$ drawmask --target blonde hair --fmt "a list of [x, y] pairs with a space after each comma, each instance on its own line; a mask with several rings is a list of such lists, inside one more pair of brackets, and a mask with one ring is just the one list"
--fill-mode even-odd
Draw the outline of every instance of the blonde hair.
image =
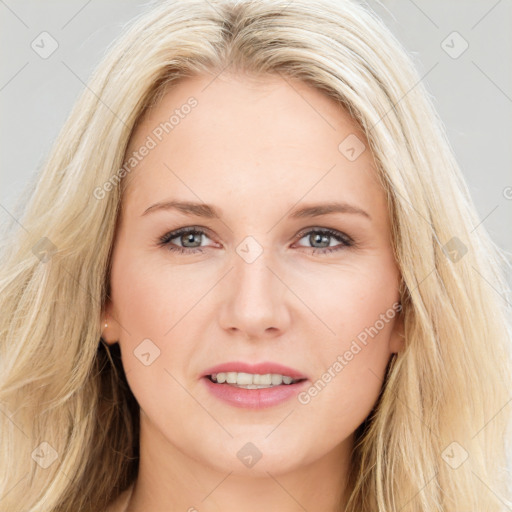
[[512, 506], [505, 451], [512, 388], [510, 292], [505, 276], [507, 257], [491, 240], [479, 220], [442, 125], [409, 56], [373, 12], [351, 0], [267, 0], [239, 1], [169, 0], [157, 4], [133, 23], [108, 51], [72, 111], [42, 169], [18, 225], [13, 223], [5, 236], [0, 281], [0, 453], [0, 509], [12, 512], [98, 511], [137, 478], [139, 410], [125, 378], [116, 345], [109, 352], [100, 338], [102, 309], [108, 294], [112, 243], [128, 172], [121, 172], [131, 134], [145, 111], [179, 80], [202, 73], [216, 75], [225, 70], [256, 76], [271, 74], [298, 78], [343, 105], [364, 129], [388, 200], [394, 251], [402, 276], [401, 296], [405, 325], [405, 348], [391, 360], [378, 402], [358, 430], [349, 479], [347, 512], [420, 512], [501, 511]]

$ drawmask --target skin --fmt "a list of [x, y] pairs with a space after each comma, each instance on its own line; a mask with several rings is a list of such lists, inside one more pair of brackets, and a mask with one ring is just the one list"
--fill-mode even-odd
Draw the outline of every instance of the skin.
[[[399, 301], [400, 274], [393, 256], [386, 198], [377, 180], [373, 159], [363, 134], [345, 110], [317, 90], [297, 80], [275, 76], [260, 78], [225, 73], [217, 77], [199, 76], [180, 82], [147, 114], [132, 137], [128, 153], [138, 149], [155, 128], [193, 95], [199, 103], [135, 168], [123, 202], [114, 245], [111, 280], [111, 295], [104, 312], [109, 323], [102, 336], [108, 344], [119, 342], [128, 382], [141, 407], [140, 471], [127, 511], [134, 512], [149, 510], [204, 511], [333, 511], [345, 485], [355, 430], [374, 408], [391, 355], [403, 348], [403, 319], [397, 313], [307, 405], [293, 398], [277, 406], [256, 410], [236, 408], [221, 401], [209, 393], [200, 377], [205, 369], [225, 361], [275, 361], [299, 370], [313, 383], [347, 351], [356, 337]], [[168, 209], [141, 215], [152, 204], [170, 199], [203, 202], [217, 207], [222, 219], [203, 218]], [[311, 218], [289, 218], [292, 208], [340, 200], [368, 212], [369, 218], [355, 213], [333, 213]], [[206, 233], [192, 238], [176, 236], [171, 243], [193, 249], [199, 245], [203, 253], [177, 254], [156, 243], [157, 239], [178, 228], [196, 226]], [[368, 148], [352, 162], [337, 147], [349, 134], [355, 134]], [[264, 252], [251, 264], [238, 255], [236, 247], [250, 234]], [[147, 367], [133, 354], [141, 341], [150, 338], [161, 354]], [[245, 467], [236, 454], [249, 441], [263, 454], [253, 467]], [[331, 228], [354, 239], [356, 245], [348, 247], [334, 237], [318, 240], [318, 228]], [[324, 254], [326, 245], [340, 249]]]

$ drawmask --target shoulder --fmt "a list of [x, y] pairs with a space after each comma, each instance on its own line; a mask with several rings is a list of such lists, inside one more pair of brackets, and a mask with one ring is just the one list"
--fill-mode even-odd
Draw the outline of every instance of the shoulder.
[[130, 497], [133, 490], [133, 484], [122, 492], [119, 496], [109, 503], [107, 507], [103, 512], [124, 512], [127, 506]]

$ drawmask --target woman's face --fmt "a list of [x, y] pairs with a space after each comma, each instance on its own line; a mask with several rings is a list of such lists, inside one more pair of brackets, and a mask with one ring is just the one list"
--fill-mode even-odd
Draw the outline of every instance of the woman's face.
[[[136, 150], [138, 157], [124, 201], [114, 247], [110, 299], [107, 305], [109, 327], [103, 333], [108, 343], [119, 341], [128, 382], [141, 408], [141, 452], [166, 464], [189, 461], [220, 470], [253, 475], [279, 474], [323, 460], [336, 463], [350, 452], [355, 429], [363, 422], [376, 402], [390, 356], [401, 348], [402, 320], [396, 309], [400, 276], [393, 256], [385, 195], [377, 181], [373, 158], [362, 132], [348, 114], [320, 92], [299, 81], [272, 76], [258, 81], [225, 73], [215, 78], [203, 76], [179, 82], [143, 120], [131, 139], [126, 161]], [[282, 384], [263, 389], [240, 389], [237, 384], [213, 383], [206, 374], [222, 372], [224, 363], [231, 363], [224, 370], [231, 372], [290, 375], [306, 379], [296, 384]], [[275, 362], [292, 370], [269, 366], [257, 368], [244, 366]], [[238, 385], [251, 376], [235, 374]], [[268, 376], [256, 381], [268, 386]]]

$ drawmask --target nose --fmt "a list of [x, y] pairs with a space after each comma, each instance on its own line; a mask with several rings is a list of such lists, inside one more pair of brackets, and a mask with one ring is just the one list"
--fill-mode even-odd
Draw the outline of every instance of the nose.
[[278, 336], [287, 330], [290, 323], [290, 311], [286, 301], [289, 296], [288, 290], [274, 265], [269, 250], [265, 250], [256, 260], [249, 263], [237, 254], [234, 254], [233, 263], [234, 268], [229, 273], [224, 284], [226, 288], [226, 300], [222, 301], [219, 320], [222, 328], [233, 333], [237, 333], [253, 340]]

